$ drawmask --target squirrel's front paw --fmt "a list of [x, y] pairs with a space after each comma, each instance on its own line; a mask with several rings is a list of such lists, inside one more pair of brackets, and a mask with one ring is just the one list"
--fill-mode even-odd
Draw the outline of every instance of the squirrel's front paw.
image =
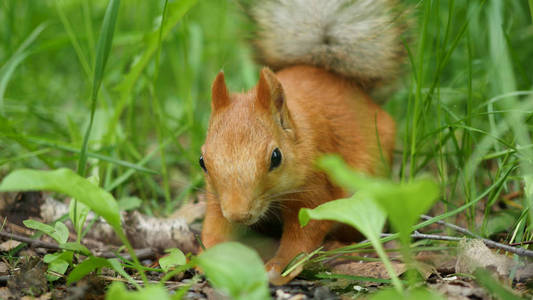
[[265, 266], [270, 283], [277, 286], [286, 284], [298, 275], [302, 271], [302, 267], [300, 266], [285, 276], [281, 275], [287, 263], [275, 258], [270, 259], [265, 265]]

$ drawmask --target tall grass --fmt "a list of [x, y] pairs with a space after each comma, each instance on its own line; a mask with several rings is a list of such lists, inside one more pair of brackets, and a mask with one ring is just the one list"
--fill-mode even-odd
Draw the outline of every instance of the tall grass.
[[[527, 64], [533, 55], [533, 31], [530, 1], [410, 1], [413, 11], [413, 39], [405, 38], [410, 57], [398, 88], [384, 106], [398, 122], [397, 155], [392, 174], [395, 179], [407, 181], [427, 172], [438, 178], [445, 193], [436, 211], [444, 217], [458, 216], [472, 229], [486, 236], [498, 233], [502, 227], [510, 233], [503, 236], [511, 243], [531, 239], [532, 197], [526, 193], [510, 200], [501, 196], [532, 186], [531, 135], [533, 127], [533, 73]], [[202, 181], [197, 159], [204, 138], [209, 113], [210, 83], [219, 69], [224, 69], [231, 89], [238, 91], [252, 87], [257, 78], [257, 69], [247, 40], [249, 24], [234, 1], [169, 1], [163, 16], [166, 1], [122, 1], [106, 68], [102, 75], [102, 85], [94, 111], [94, 123], [87, 141], [87, 166], [91, 174], [99, 176], [104, 187], [118, 198], [136, 194], [145, 201], [143, 208], [146, 213], [166, 214], [196, 195]], [[0, 93], [0, 130], [0, 172], [4, 173], [17, 167], [50, 168], [61, 166], [74, 168], [83, 152], [84, 130], [89, 126], [93, 92], [90, 71], [97, 61], [96, 45], [108, 0], [41, 1], [36, 2], [8, 0], [0, 3]]]

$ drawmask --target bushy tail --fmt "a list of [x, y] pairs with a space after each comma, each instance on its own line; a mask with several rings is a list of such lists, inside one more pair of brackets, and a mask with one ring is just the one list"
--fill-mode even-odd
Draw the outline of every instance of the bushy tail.
[[258, 0], [248, 7], [250, 15], [258, 27], [255, 43], [261, 63], [276, 69], [297, 64], [305, 64], [317, 66], [333, 71], [350, 78], [354, 78], [363, 84], [371, 84], [379, 81], [389, 79], [396, 74], [404, 59], [405, 53], [400, 37], [406, 28], [397, 2], [393, 0]]

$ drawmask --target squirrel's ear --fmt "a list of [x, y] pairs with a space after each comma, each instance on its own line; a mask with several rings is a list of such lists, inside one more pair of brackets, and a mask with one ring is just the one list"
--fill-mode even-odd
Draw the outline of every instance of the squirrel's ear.
[[257, 100], [262, 107], [269, 110], [272, 106], [279, 112], [281, 111], [285, 100], [283, 90], [281, 85], [276, 76], [269, 68], [266, 67], [261, 70], [259, 81], [257, 88]]
[[230, 101], [229, 93], [226, 86], [224, 75], [223, 71], [220, 71], [214, 81], [212, 87], [212, 100], [211, 104], [213, 112], [222, 108], [228, 105]]
[[285, 95], [281, 84], [274, 73], [270, 69], [265, 67], [261, 72], [257, 89], [257, 101], [260, 107], [272, 112], [274, 118], [283, 129], [292, 129], [292, 122], [285, 100]]

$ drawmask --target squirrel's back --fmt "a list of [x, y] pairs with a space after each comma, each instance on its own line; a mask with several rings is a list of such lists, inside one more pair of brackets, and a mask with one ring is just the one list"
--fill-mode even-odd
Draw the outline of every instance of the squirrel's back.
[[400, 37], [405, 27], [397, 2], [392, 0], [262, 0], [250, 5], [249, 13], [258, 27], [254, 43], [257, 49], [260, 62], [276, 70], [292, 65], [305, 64], [319, 67], [332, 71], [349, 78], [353, 78], [363, 85], [368, 85], [388, 79], [397, 74], [405, 53]]

